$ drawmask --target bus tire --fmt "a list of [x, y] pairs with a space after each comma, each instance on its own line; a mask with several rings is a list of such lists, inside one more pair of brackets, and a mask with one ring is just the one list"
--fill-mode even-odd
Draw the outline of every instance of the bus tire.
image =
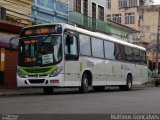
[[44, 94], [53, 94], [53, 89], [54, 91], [53, 87], [44, 87], [43, 90]]
[[122, 90], [128, 91], [132, 89], [132, 79], [131, 75], [128, 75], [127, 77], [127, 81], [126, 85], [121, 85], [120, 84], [119, 89]]
[[86, 73], [84, 73], [82, 77], [81, 87], [79, 89], [80, 92], [83, 93], [87, 93], [88, 91], [89, 83], [88, 85], [89, 81]]
[[159, 85], [157, 81], [155, 81], [155, 86], [158, 87], [158, 85]]
[[93, 90], [97, 92], [99, 92], [104, 91], [105, 87], [106, 86], [93, 86]]

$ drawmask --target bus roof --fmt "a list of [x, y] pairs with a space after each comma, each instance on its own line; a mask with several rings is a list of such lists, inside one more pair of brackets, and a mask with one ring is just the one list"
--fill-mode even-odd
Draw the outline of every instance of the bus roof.
[[143, 47], [130, 43], [126, 42], [114, 37], [107, 35], [103, 33], [95, 32], [84, 29], [76, 26], [64, 23], [51, 23], [47, 24], [42, 24], [31, 26], [29, 26], [22, 29], [30, 28], [38, 26], [54, 25], [58, 24], [63, 26], [65, 28], [63, 29], [68, 29], [78, 32], [88, 35], [103, 39], [109, 41], [117, 43], [128, 46], [139, 49], [146, 51], [147, 50]]
[[84, 29], [71, 25], [67, 24], [65, 24], [65, 28], [68, 29], [79, 32], [85, 34], [99, 38], [109, 41], [117, 43], [128, 46], [139, 49], [146, 51], [147, 50], [143, 47], [130, 43], [126, 42], [114, 37], [107, 35], [102, 33], [94, 32]]

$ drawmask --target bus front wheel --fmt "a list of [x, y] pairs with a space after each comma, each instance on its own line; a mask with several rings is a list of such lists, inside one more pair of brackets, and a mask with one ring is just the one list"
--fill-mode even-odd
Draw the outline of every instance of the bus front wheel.
[[87, 93], [88, 91], [88, 84], [89, 86], [88, 81], [89, 83], [88, 78], [86, 73], [84, 74], [83, 74], [82, 78], [81, 87], [79, 89], [81, 93]]
[[43, 90], [44, 94], [52, 94], [54, 89], [52, 88], [54, 87], [44, 87]]

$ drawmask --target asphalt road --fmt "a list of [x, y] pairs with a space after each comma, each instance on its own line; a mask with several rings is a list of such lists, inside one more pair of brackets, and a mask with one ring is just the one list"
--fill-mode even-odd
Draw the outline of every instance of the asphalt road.
[[86, 94], [80, 94], [77, 90], [73, 90], [72, 93], [70, 90], [63, 92], [62, 91], [56, 92], [52, 95], [43, 95], [42, 93], [34, 94], [23, 95], [9, 96], [1, 96], [0, 99], [0, 113], [21, 114], [75, 114], [96, 114], [117, 113], [160, 113], [160, 87], [141, 87], [139, 88], [135, 88], [131, 91], [120, 91], [116, 88], [112, 89], [108, 89], [103, 92], [90, 92]]

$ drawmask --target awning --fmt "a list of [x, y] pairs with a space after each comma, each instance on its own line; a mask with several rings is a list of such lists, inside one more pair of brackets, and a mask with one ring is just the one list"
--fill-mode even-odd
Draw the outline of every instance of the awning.
[[9, 31], [7, 32], [15, 33], [19, 34], [21, 29], [24, 27], [21, 25], [19, 25], [9, 22], [10, 21], [6, 21], [0, 20], [0, 30], [3, 31]]

